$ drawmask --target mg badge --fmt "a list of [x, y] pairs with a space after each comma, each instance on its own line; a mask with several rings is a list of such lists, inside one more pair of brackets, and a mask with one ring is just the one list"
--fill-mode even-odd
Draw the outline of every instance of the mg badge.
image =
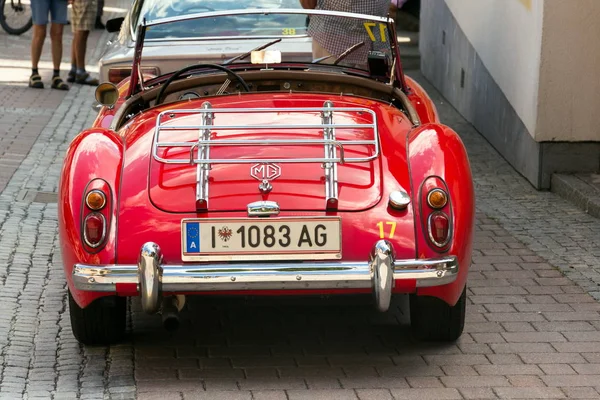
[[267, 193], [272, 190], [272, 186], [269, 182], [277, 178], [281, 175], [281, 167], [275, 164], [267, 163], [260, 163], [252, 166], [251, 169], [251, 176], [256, 179], [260, 181], [259, 190], [263, 193]]

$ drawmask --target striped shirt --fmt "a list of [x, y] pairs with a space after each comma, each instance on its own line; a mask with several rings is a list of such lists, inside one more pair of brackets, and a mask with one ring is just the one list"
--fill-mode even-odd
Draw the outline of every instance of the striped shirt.
[[[311, 15], [308, 34], [322, 46], [330, 55], [338, 56], [350, 47], [362, 41], [366, 42], [364, 47], [356, 50], [344, 60], [342, 64], [349, 63], [362, 64], [366, 63], [368, 51], [374, 50], [372, 41], [364, 25], [364, 21], [355, 19], [340, 17]], [[380, 17], [387, 17], [391, 0], [318, 0], [316, 9], [372, 15]], [[380, 30], [374, 27], [373, 32], [378, 35]]]

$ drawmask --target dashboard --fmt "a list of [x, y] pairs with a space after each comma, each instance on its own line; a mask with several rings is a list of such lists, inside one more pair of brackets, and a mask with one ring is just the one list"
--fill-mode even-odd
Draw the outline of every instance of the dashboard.
[[[379, 91], [355, 85], [333, 82], [317, 81], [295, 80], [261, 80], [259, 81], [247, 82], [251, 93], [268, 92], [282, 92], [297, 93], [304, 92], [331, 93], [348, 95], [352, 95], [377, 99], [388, 102], [392, 100], [391, 96]], [[232, 82], [224, 87], [223, 83], [205, 85], [195, 88], [188, 88], [181, 90], [175, 91], [166, 96], [164, 103], [197, 99], [202, 97], [213, 96], [221, 94], [225, 95], [245, 91], [238, 82]]]
[[[361, 97], [388, 103], [404, 111], [409, 117], [415, 126], [420, 124], [419, 118], [410, 101], [400, 89], [391, 85], [358, 76], [335, 73], [328, 73], [312, 70], [297, 71], [287, 70], [241, 71], [237, 73], [246, 81], [251, 93], [312, 93]], [[162, 104], [184, 101], [189, 101], [206, 97], [246, 92], [236, 80], [228, 81], [227, 77], [222, 74], [209, 74], [192, 76], [172, 82], [163, 96]], [[129, 98], [117, 112], [111, 125], [111, 129], [117, 129], [136, 115], [156, 105], [156, 98], [164, 85], [157, 85], [140, 92]]]

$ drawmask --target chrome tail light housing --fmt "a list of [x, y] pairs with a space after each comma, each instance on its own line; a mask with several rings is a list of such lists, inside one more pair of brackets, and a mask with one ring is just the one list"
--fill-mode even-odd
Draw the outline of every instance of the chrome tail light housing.
[[420, 194], [420, 203], [421, 221], [426, 239], [431, 248], [437, 252], [443, 253], [448, 250], [452, 241], [453, 233], [453, 219], [451, 199], [447, 185], [440, 177], [435, 176], [431, 176], [426, 179], [421, 187]]

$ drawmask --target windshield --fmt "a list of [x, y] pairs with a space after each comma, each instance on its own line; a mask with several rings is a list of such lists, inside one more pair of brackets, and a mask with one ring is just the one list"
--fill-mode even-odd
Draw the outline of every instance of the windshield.
[[[227, 12], [207, 12], [204, 6], [195, 6], [190, 12], [196, 14], [188, 19], [180, 19], [181, 13], [189, 10], [179, 11], [171, 22], [165, 21], [151, 21], [166, 14], [164, 10], [172, 8], [164, 4], [162, 8], [153, 10], [154, 15], [146, 15], [146, 20], [150, 23], [145, 34], [145, 41], [180, 40], [202, 40], [210, 44], [242, 39], [247, 41], [249, 48], [268, 43], [274, 39], [282, 40], [268, 47], [268, 50], [280, 50], [282, 62], [294, 61], [299, 61], [298, 52], [303, 54], [302, 61], [323, 65], [331, 64], [373, 71], [376, 65], [379, 74], [389, 75], [394, 57], [390, 40], [392, 36], [384, 19], [375, 17], [367, 19], [355, 14], [349, 14], [298, 9], [275, 9], [269, 13], [261, 13], [251, 10], [234, 10]], [[286, 5], [287, 0], [254, 0], [255, 9], [274, 4]], [[213, 2], [222, 6], [235, 6], [232, 1]], [[188, 1], [172, 2], [180, 7]], [[289, 0], [295, 5], [300, 3], [296, 0]], [[198, 7], [205, 9], [199, 14]]]
[[[174, 1], [156, 0], [144, 0], [139, 15], [138, 26], [144, 18], [149, 21], [165, 18], [174, 17], [206, 12], [238, 10], [243, 9], [301, 9], [300, 2], [296, 0], [207, 0], [203, 1], [193, 0], [178, 0]], [[185, 23], [181, 25], [160, 25], [147, 33], [146, 39], [175, 38], [187, 38], [191, 36], [206, 36], [208, 28], [213, 28], [204, 23], [204, 28]], [[238, 35], [247, 31], [257, 32], [256, 20], [242, 16], [224, 18], [218, 21], [225, 24], [220, 31], [219, 37], [223, 34]], [[291, 29], [298, 28], [302, 29], [304, 22], [299, 16], [288, 15], [287, 18], [279, 18], [261, 22], [269, 24], [264, 28], [278, 28], [280, 33], [283, 28]], [[189, 27], [195, 28], [191, 32], [185, 30]], [[307, 33], [305, 31], [298, 34]]]

